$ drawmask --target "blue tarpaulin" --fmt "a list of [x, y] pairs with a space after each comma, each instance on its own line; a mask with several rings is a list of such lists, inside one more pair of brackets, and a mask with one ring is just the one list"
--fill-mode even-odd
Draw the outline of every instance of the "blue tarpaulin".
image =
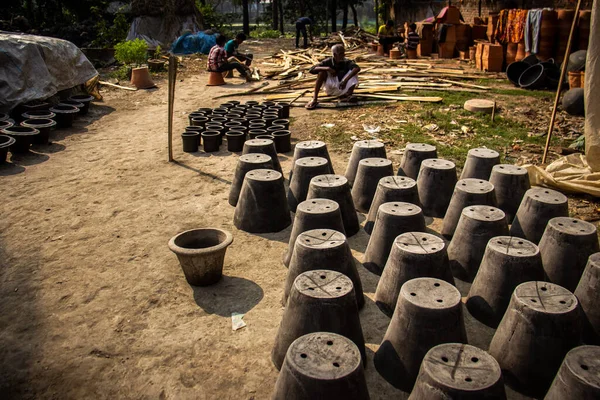
[[173, 44], [170, 51], [173, 54], [192, 54], [199, 53], [208, 54], [210, 50], [216, 43], [216, 34], [207, 34], [203, 32], [196, 33], [186, 33], [179, 37]]

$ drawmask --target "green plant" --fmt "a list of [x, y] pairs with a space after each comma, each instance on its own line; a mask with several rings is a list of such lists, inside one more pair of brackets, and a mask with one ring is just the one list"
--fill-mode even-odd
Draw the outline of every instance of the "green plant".
[[161, 50], [162, 50], [160, 45], [158, 45], [155, 50], [153, 55], [154, 59], [159, 59], [161, 56]]
[[147, 43], [141, 39], [136, 39], [132, 41], [126, 41], [119, 43], [115, 46], [115, 59], [120, 62], [126, 64], [134, 64], [139, 65], [143, 64], [147, 61], [148, 53], [147, 55], [148, 49]]
[[282, 35], [281, 34], [278, 30], [267, 29], [259, 28], [252, 32], [252, 36], [254, 37], [261, 38], [278, 38]]

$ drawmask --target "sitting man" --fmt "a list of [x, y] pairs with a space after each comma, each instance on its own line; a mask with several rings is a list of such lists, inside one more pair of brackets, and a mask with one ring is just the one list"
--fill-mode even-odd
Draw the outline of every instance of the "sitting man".
[[227, 58], [227, 54], [223, 46], [226, 44], [226, 37], [222, 35], [218, 35], [216, 39], [216, 45], [212, 47], [208, 55], [207, 68], [209, 72], [224, 72], [236, 69], [240, 74], [240, 75], [245, 77], [248, 82], [252, 80], [252, 76], [249, 68], [235, 61], [230, 62]]
[[388, 51], [393, 44], [398, 42], [402, 42], [404, 41], [402, 37], [396, 34], [394, 27], [394, 21], [390, 20], [386, 24], [381, 26], [378, 31], [378, 40], [381, 45], [384, 46], [384, 53], [388, 53]]
[[243, 33], [238, 33], [235, 39], [230, 40], [226, 43], [224, 47], [228, 58], [234, 57], [238, 60], [244, 62], [247, 67], [250, 67], [253, 58], [252, 54], [242, 54], [238, 52], [239, 45], [243, 43], [246, 39], [246, 35]]
[[319, 74], [315, 86], [314, 97], [305, 107], [310, 110], [316, 108], [318, 101], [318, 96], [321, 88], [325, 83], [325, 90], [328, 96], [341, 96], [341, 101], [349, 101], [353, 100], [352, 95], [358, 84], [358, 79], [357, 75], [361, 70], [354, 61], [345, 58], [345, 47], [341, 44], [337, 44], [332, 47], [332, 57], [327, 58], [317, 65], [313, 66], [309, 72], [313, 74]]

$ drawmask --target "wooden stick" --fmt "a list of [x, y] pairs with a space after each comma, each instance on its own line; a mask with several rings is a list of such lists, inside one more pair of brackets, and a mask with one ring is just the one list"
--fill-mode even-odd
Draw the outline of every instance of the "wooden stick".
[[177, 72], [177, 58], [171, 54], [169, 57], [168, 84], [168, 161], [170, 162], [174, 161], [172, 144], [173, 122], [174, 101], [175, 93], [175, 88]]
[[491, 118], [491, 121], [494, 122], [495, 118], [496, 108], [497, 104], [495, 100], [493, 103]]
[[104, 81], [99, 81], [100, 84], [103, 85], [117, 88], [125, 90], [133, 91], [137, 91], [137, 88], [131, 88], [122, 86], [108, 82]]
[[567, 45], [565, 52], [565, 62], [562, 63], [561, 72], [552, 113], [547, 135], [547, 138], [542, 159], [542, 164], [546, 163], [547, 156], [549, 148], [554, 124], [558, 105], [562, 87], [562, 82], [564, 82], [568, 61], [571, 49], [572, 40], [575, 29], [577, 25], [578, 18], [581, 5], [581, 0], [578, 0], [575, 12], [575, 15], [573, 20]]
[[430, 97], [408, 96], [391, 96], [372, 94], [357, 94], [356, 97], [365, 97], [372, 98], [387, 99], [401, 101], [411, 101], [426, 102], [430, 102], [437, 103], [443, 101], [443, 98], [439, 97]]
[[291, 105], [292, 104], [301, 97], [302, 97], [308, 92], [310, 92], [310, 90], [304, 90], [303, 92], [299, 94], [299, 95], [289, 102], [290, 107]]
[[469, 84], [461, 82], [445, 79], [438, 79], [439, 81], [453, 84], [458, 86], [462, 86], [467, 88], [471, 88], [483, 90], [490, 90], [491, 88], [484, 86]]
[[257, 86], [257, 87], [244, 92], [235, 93], [231, 93], [214, 97], [214, 99], [224, 98], [229, 97], [242, 96], [256, 94], [255, 92], [256, 92], [262, 88], [268, 86], [269, 84], [268, 82], [264, 82], [259, 86]]

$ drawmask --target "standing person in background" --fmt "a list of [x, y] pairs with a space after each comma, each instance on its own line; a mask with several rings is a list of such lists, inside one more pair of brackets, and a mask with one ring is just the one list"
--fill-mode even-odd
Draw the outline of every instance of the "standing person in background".
[[208, 72], [226, 72], [235, 69], [239, 72], [241, 76], [245, 77], [247, 82], [252, 81], [252, 76], [249, 68], [237, 62], [229, 62], [227, 58], [227, 54], [224, 48], [226, 41], [226, 37], [222, 35], [218, 35], [216, 38], [216, 44], [211, 49], [208, 56], [207, 65]]
[[238, 47], [245, 41], [247, 37], [244, 33], [238, 33], [235, 39], [230, 40], [225, 44], [224, 48], [227, 53], [228, 58], [234, 57], [241, 61], [245, 62], [245, 65], [249, 67], [253, 59], [252, 54], [242, 54], [238, 52]]
[[392, 44], [399, 42], [403, 42], [404, 40], [402, 36], [399, 36], [394, 28], [394, 21], [390, 20], [385, 24], [381, 26], [378, 31], [378, 39], [380, 44], [384, 46], [384, 51], [387, 53], [385, 49], [389, 49]]
[[313, 35], [312, 37], [311, 27], [313, 24], [313, 19], [308, 17], [300, 17], [296, 22], [296, 48], [299, 48], [300, 33], [302, 33], [304, 41], [303, 49], [308, 47], [307, 36], [307, 25], [309, 26], [308, 28], [310, 36], [312, 41]]

